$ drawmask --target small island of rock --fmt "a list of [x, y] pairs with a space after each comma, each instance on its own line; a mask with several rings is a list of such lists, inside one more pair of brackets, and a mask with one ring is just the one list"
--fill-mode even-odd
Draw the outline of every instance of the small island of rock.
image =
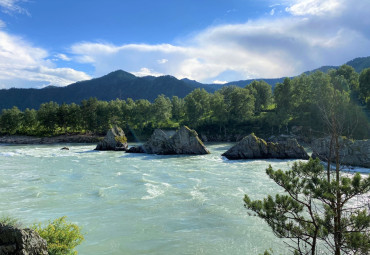
[[239, 142], [221, 155], [231, 160], [244, 159], [264, 159], [268, 158], [285, 159], [308, 159], [309, 157], [303, 147], [299, 145], [296, 139], [288, 139], [284, 141], [277, 143], [267, 142], [263, 139], [256, 137], [253, 133], [243, 138], [240, 142]]
[[179, 130], [175, 132], [171, 131], [165, 131], [157, 128], [147, 142], [140, 146], [131, 148], [126, 152], [133, 153], [143, 153], [164, 155], [185, 154], [201, 155], [210, 153], [199, 138], [197, 132], [183, 125]]
[[96, 150], [106, 151], [110, 150], [117, 151], [126, 151], [128, 147], [127, 140], [125, 134], [122, 129], [116, 126], [114, 126], [109, 130], [103, 140], [98, 143], [95, 149]]
[[[370, 168], [370, 140], [353, 140], [342, 137], [339, 137], [339, 146], [340, 164], [344, 165], [355, 166]], [[330, 153], [330, 136], [325, 138], [320, 138], [313, 141], [311, 145], [313, 152], [312, 157], [314, 158], [318, 157], [321, 161], [327, 161], [329, 157]], [[334, 144], [333, 144], [331, 160], [333, 162], [335, 162], [334, 149]]]

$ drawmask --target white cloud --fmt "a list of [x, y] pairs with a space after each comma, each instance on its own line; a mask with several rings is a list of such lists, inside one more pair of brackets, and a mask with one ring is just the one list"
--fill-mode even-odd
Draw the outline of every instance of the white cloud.
[[20, 7], [18, 3], [21, 2], [27, 2], [27, 0], [0, 0], [0, 6], [3, 12], [10, 14], [10, 13], [14, 12], [23, 13], [29, 15], [28, 11], [21, 7]]
[[275, 13], [275, 9], [273, 9], [275, 8], [271, 9], [270, 14], [272, 17]]
[[160, 64], [164, 64], [168, 62], [168, 60], [166, 59], [161, 59], [156, 61]]
[[36, 47], [19, 37], [0, 31], [0, 84], [7, 84], [7, 87], [26, 87], [38, 85], [52, 85], [63, 86], [77, 81], [89, 79], [90, 77], [83, 72], [77, 71], [70, 68], [57, 68], [52, 62], [48, 60], [49, 55], [47, 51], [41, 48]]
[[211, 83], [216, 84], [225, 84], [228, 82], [226, 81], [215, 80]]
[[154, 72], [154, 71], [144, 67], [145, 68], [141, 68], [139, 71], [135, 72], [131, 72], [136, 76], [142, 77], [145, 76], [156, 76], [156, 77], [164, 75], [164, 74], [156, 72]]
[[[201, 31], [190, 39], [180, 41], [177, 45], [165, 44], [127, 44], [119, 45], [85, 42], [76, 44], [71, 47], [71, 51], [81, 63], [91, 63], [95, 68], [97, 76], [103, 75], [113, 70], [120, 69], [136, 73], [144, 66], [152, 73], [169, 74], [179, 78], [185, 78], [193, 79], [203, 82], [211, 82], [215, 80], [221, 80], [257, 78], [270, 78], [296, 75], [302, 72], [325, 65], [338, 65], [356, 57], [369, 55], [370, 39], [368, 12], [370, 5], [369, 1], [343, 0], [328, 0], [324, 1], [314, 0], [290, 0], [285, 18], [280, 15], [264, 19], [251, 20], [243, 24], [223, 25], [211, 27]], [[161, 63], [168, 61], [171, 65]], [[226, 79], [225, 73], [229, 74]]]
[[61, 54], [57, 54], [54, 56], [58, 59], [65, 61], [71, 61], [72, 59], [71, 58], [64, 54], [60, 53]]
[[317, 16], [330, 15], [335, 15], [339, 14], [342, 10], [344, 0], [293, 0], [293, 4], [291, 6], [286, 8], [286, 10], [294, 15], [300, 16], [305, 15], [313, 15]]

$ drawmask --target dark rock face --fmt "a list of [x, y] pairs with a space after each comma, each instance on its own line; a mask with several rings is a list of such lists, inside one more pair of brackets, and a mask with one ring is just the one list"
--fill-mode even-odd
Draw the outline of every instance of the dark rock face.
[[240, 159], [261, 159], [265, 158], [288, 159], [308, 159], [309, 157], [302, 146], [294, 139], [288, 139], [279, 143], [267, 142], [255, 136], [254, 134], [250, 134], [244, 138], [239, 142], [222, 155], [229, 159], [233, 160]]
[[134, 147], [131, 147], [125, 152], [130, 153], [145, 153], [145, 152], [142, 147], [143, 146], [138, 146]]
[[164, 154], [162, 155], [169, 154], [174, 154], [169, 152], [171, 149], [168, 142], [170, 138], [170, 137], [167, 133], [160, 129], [156, 129], [151, 136], [148, 141], [141, 146], [142, 150], [146, 153], [151, 154]]
[[40, 237], [38, 233], [30, 229], [21, 229], [10, 226], [5, 226], [0, 223], [0, 254], [3, 255], [48, 255], [47, 248], [47, 242]]
[[127, 140], [127, 139], [122, 129], [116, 126], [113, 127], [113, 128], [109, 130], [103, 140], [98, 143], [96, 148], [94, 149], [96, 150], [100, 150], [105, 151], [109, 150], [120, 151], [126, 151], [128, 147]]
[[137, 147], [133, 147], [126, 152], [140, 153], [157, 154], [162, 155], [185, 154], [195, 154], [193, 155], [209, 154], [210, 153], [199, 138], [197, 133], [185, 126], [183, 126], [175, 133], [171, 132], [167, 132], [160, 129], [155, 130], [152, 135], [146, 143], [141, 146]]
[[[340, 148], [339, 153], [340, 159], [340, 163], [344, 165], [356, 166], [370, 168], [370, 140], [353, 140], [341, 138], [339, 140]], [[330, 137], [325, 137], [327, 138], [322, 138], [314, 140], [311, 145], [313, 150], [312, 158], [318, 157], [320, 160], [327, 161], [329, 157]], [[332, 156], [332, 162], [336, 162], [334, 156]], [[332, 148], [332, 155], [334, 155], [334, 148]]]

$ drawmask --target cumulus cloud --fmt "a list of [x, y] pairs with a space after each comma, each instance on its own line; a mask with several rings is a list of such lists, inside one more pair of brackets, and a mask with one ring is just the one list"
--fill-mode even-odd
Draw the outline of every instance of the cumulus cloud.
[[[224, 73], [233, 73], [231, 79], [268, 78], [296, 75], [308, 70], [324, 65], [338, 65], [356, 57], [369, 55], [370, 37], [368, 13], [370, 6], [369, 1], [343, 0], [290, 0], [288, 5], [274, 6], [284, 10], [286, 15], [272, 16], [239, 24], [213, 26], [201, 31], [190, 39], [183, 40], [177, 44], [128, 44], [118, 45], [88, 42], [77, 43], [70, 48], [80, 62], [92, 64], [95, 68], [97, 75], [103, 75], [113, 70], [120, 69], [136, 73], [144, 66], [152, 73], [160, 73], [169, 74], [179, 78], [189, 78], [204, 82], [212, 82], [216, 80], [225, 80]], [[171, 65], [164, 65], [162, 60], [168, 61]]]
[[77, 81], [91, 79], [88, 75], [82, 72], [69, 68], [58, 68], [48, 59], [49, 55], [47, 51], [41, 48], [36, 47], [19, 37], [0, 31], [0, 83], [3, 87], [5, 86], [26, 87], [38, 85], [52, 85], [63, 86]]
[[142, 77], [145, 76], [156, 76], [156, 77], [164, 75], [163, 73], [154, 72], [154, 71], [144, 67], [145, 68], [141, 68], [139, 71], [135, 72], [131, 72], [136, 76]]

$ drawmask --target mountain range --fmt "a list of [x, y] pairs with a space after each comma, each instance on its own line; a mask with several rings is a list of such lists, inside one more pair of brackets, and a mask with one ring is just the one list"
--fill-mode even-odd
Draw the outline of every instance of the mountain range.
[[[20, 88], [0, 89], [0, 109], [7, 109], [16, 106], [22, 110], [29, 108], [37, 109], [42, 103], [52, 101], [59, 103], [75, 103], [79, 104], [83, 100], [94, 96], [99, 100], [103, 100], [107, 101], [111, 100], [132, 98], [133, 100], [142, 99], [153, 101], [158, 95], [163, 94], [168, 97], [177, 96], [182, 98], [192, 91], [196, 88], [203, 88], [209, 92], [213, 92], [225, 86], [232, 85], [243, 87], [255, 80], [264, 80], [273, 87], [279, 82], [283, 82], [284, 78], [270, 79], [254, 79], [235, 81], [224, 84], [205, 84], [192, 80], [186, 78], [181, 80], [169, 75], [157, 77], [152, 76], [138, 77], [130, 73], [121, 70], [117, 70], [99, 78], [74, 83], [64, 87], [49, 86], [41, 89], [24, 89]], [[370, 67], [370, 57], [357, 58], [346, 63], [351, 66], [358, 72]], [[319, 68], [305, 73], [310, 73], [319, 70], [325, 72], [331, 69], [339, 68], [337, 66], [324, 66]]]

